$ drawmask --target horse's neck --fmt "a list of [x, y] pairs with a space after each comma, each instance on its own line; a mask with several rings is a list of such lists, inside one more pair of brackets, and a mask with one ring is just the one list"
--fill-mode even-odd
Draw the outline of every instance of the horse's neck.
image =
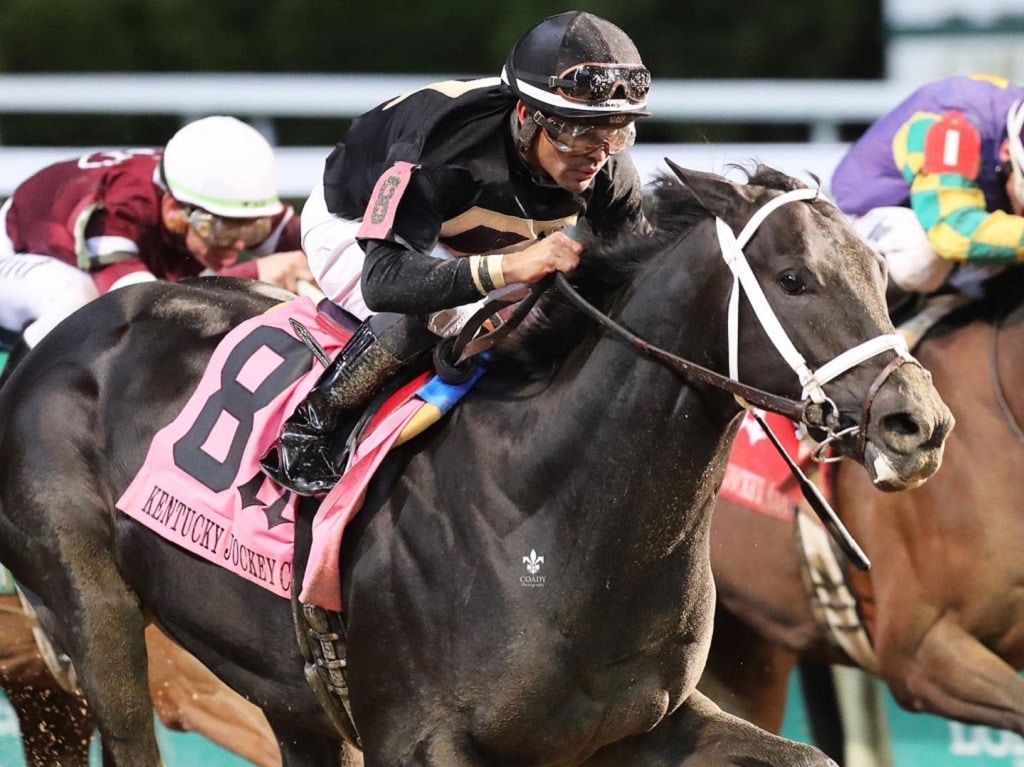
[[[536, 416], [525, 420], [520, 412], [515, 420], [533, 422], [532, 433], [522, 436], [521, 443], [529, 446], [539, 472], [550, 477], [551, 462], [565, 461], [560, 484], [549, 489], [573, 515], [575, 530], [585, 528], [619, 542], [618, 546], [650, 547], [650, 529], [659, 530], [664, 545], [672, 546], [688, 532], [706, 528], [706, 517], [722, 474], [730, 442], [730, 422], [738, 409], [727, 395], [695, 389], [689, 381], [655, 361], [638, 355], [628, 344], [603, 336], [580, 364], [566, 365], [570, 372], [560, 375], [546, 395], [531, 404]], [[694, 358], [698, 348], [713, 336], [705, 326], [680, 354]]]

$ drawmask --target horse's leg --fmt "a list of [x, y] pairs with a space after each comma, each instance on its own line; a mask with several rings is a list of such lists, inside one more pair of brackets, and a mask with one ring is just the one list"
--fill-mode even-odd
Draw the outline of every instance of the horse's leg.
[[606, 747], [585, 763], [586, 767], [698, 767], [837, 767], [835, 763], [817, 748], [778, 737], [722, 710], [699, 692], [694, 692], [686, 702], [649, 732]]
[[342, 748], [339, 739], [316, 735], [307, 730], [296, 729], [291, 725], [286, 725], [270, 721], [271, 726], [278, 741], [283, 767], [356, 767], [362, 764], [361, 760], [352, 762], [352, 754], [358, 754], [358, 751]]
[[[50, 634], [61, 638], [61, 645], [71, 658], [78, 675], [78, 681], [89, 703], [102, 739], [105, 767], [156, 767], [161, 764], [154, 726], [153, 707], [148, 687], [147, 656], [144, 636], [145, 622], [135, 595], [120, 575], [113, 559], [92, 555], [72, 556], [65, 560], [63, 573], [70, 581], [62, 616], [74, 616], [75, 623], [61, 632], [49, 631], [58, 622], [46, 607], [38, 611], [39, 618]], [[64, 552], [83, 550], [67, 546], [83, 545], [86, 541], [65, 541]], [[83, 551], [98, 551], [93, 540]]]
[[0, 680], [0, 684], [17, 715], [28, 767], [50, 767], [57, 764], [67, 767], [87, 767], [89, 746], [94, 726], [82, 696], [64, 690], [51, 674], [35, 644], [31, 624], [22, 610], [17, 595], [0, 595]]
[[883, 645], [879, 647], [883, 678], [889, 683], [894, 695], [901, 705], [910, 710], [926, 710], [949, 718], [1012, 731], [1024, 736], [1024, 679], [1008, 664], [966, 631], [950, 615], [944, 615], [926, 632], [910, 661], [900, 658], [901, 667], [897, 675], [887, 673], [887, 664], [892, 662]]
[[720, 605], [716, 610], [713, 640], [699, 689], [724, 709], [771, 732], [779, 733], [784, 716], [790, 674], [795, 664], [796, 655], [765, 639]]
[[261, 767], [281, 767], [282, 759], [275, 737], [261, 710], [228, 687], [192, 655], [171, 640], [152, 624], [146, 631], [149, 660], [150, 689], [158, 716], [164, 725], [175, 730], [197, 732], [213, 742]]
[[798, 676], [812, 742], [834, 759], [841, 760], [846, 746], [845, 742], [844, 721], [841, 711], [832, 667], [818, 661], [802, 658], [798, 667]]

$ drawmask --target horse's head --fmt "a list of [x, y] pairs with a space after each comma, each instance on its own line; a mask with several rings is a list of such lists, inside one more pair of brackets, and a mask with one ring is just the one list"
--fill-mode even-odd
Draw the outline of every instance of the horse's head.
[[[883, 295], [883, 275], [877, 255], [859, 239], [843, 215], [825, 197], [778, 171], [760, 165], [745, 184], [736, 184], [720, 176], [670, 166], [686, 187], [664, 180], [658, 195], [662, 203], [673, 196], [691, 196], [714, 220], [698, 226], [725, 261], [715, 264], [717, 285], [729, 284], [710, 297], [707, 312], [729, 320], [720, 324], [728, 337], [713, 340], [727, 348], [730, 376], [756, 388], [805, 402], [803, 419], [817, 437], [826, 437], [837, 455], [857, 458], [864, 464], [876, 488], [895, 491], [920, 484], [939, 468], [946, 435], [953, 426], [953, 417], [932, 385], [930, 375], [910, 356], [889, 319]], [[699, 267], [710, 274], [712, 266]]]

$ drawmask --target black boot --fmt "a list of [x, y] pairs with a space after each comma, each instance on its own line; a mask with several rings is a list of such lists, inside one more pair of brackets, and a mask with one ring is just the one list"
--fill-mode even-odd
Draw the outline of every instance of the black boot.
[[367, 403], [388, 378], [432, 346], [436, 339], [416, 317], [391, 314], [378, 314], [363, 322], [303, 401], [282, 427], [278, 441], [261, 461], [261, 470], [284, 487], [300, 495], [315, 495], [330, 490], [339, 479], [339, 468], [333, 462], [330, 447], [331, 438], [343, 415]]

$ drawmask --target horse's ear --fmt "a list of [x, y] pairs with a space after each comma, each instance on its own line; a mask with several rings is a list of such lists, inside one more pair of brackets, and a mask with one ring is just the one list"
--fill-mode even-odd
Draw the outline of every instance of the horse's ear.
[[665, 161], [677, 177], [691, 192], [701, 206], [710, 213], [725, 220], [730, 220], [737, 211], [737, 206], [740, 201], [753, 202], [754, 192], [747, 185], [737, 184], [719, 175], [683, 168], [666, 157]]

